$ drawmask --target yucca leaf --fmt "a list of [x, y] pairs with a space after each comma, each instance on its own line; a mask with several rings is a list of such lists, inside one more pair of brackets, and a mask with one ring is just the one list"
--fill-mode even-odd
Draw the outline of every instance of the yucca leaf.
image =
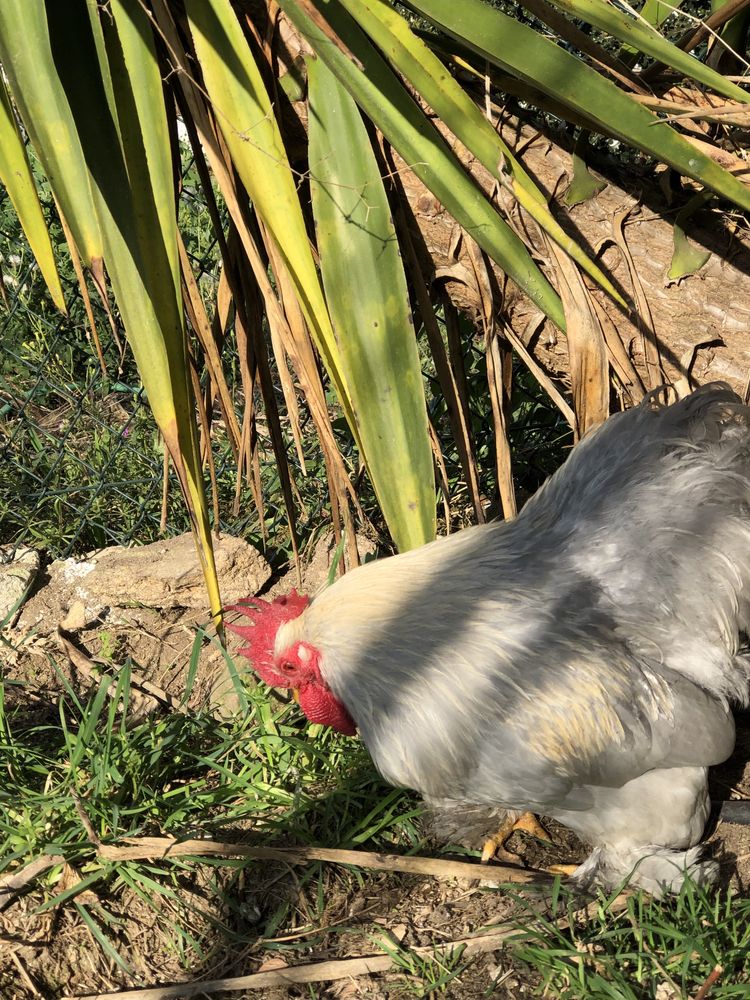
[[[89, 266], [102, 259], [103, 245], [89, 183], [89, 174], [67, 97], [56, 68], [57, 51], [53, 56], [46, 6], [41, 0], [4, 0], [0, 5], [0, 57], [15, 103], [58, 202], [72, 232], [80, 255]], [[64, 18], [63, 4], [49, 6], [50, 15], [58, 20]], [[74, 46], [66, 55], [71, 63], [76, 57]]]
[[570, 207], [580, 204], [595, 196], [607, 186], [607, 182], [603, 179], [594, 177], [589, 170], [585, 157], [585, 152], [588, 145], [588, 133], [582, 133], [578, 138], [572, 156], [572, 175], [570, 183], [563, 197], [564, 203]]
[[[7, 32], [19, 24], [19, 4], [0, 4], [0, 52], [42, 163], [51, 165], [50, 182], [64, 209], [78, 245], [80, 238], [87, 249], [86, 262], [100, 271], [103, 257], [127, 335], [154, 415], [171, 455], [188, 505], [213, 613], [219, 624], [221, 603], [211, 547], [210, 534], [195, 428], [177, 265], [175, 201], [169, 157], [154, 155], [155, 144], [164, 143], [166, 128], [161, 77], [149, 22], [138, 0], [114, 0], [111, 9], [116, 18], [103, 33], [96, 3], [74, 0], [63, 5], [46, 5], [40, 0], [25, 0], [22, 14], [34, 29], [19, 47]], [[42, 108], [38, 102], [47, 94], [50, 106]]]
[[685, 231], [687, 223], [693, 214], [704, 207], [711, 199], [710, 193], [701, 191], [690, 199], [676, 215], [673, 228], [674, 251], [667, 275], [668, 282], [678, 281], [697, 272], [711, 258], [711, 251], [700, 249], [692, 245], [688, 239]]
[[401, 256], [378, 164], [357, 106], [320, 59], [309, 60], [309, 156], [313, 209], [324, 287], [365, 450], [371, 466], [385, 471], [374, 482], [378, 500], [401, 552], [434, 539], [436, 529], [434, 475], [421, 368]]
[[502, 183], [509, 185], [515, 197], [543, 229], [598, 283], [617, 301], [625, 307], [625, 302], [601, 269], [563, 229], [549, 210], [545, 196], [486, 117], [420, 37], [413, 32], [405, 19], [385, 0], [342, 0], [343, 4], [391, 62], [410, 83], [425, 101], [491, 174]]
[[[148, 196], [133, 201], [143, 254], [154, 257], [145, 266], [156, 269], [153, 281], [169, 303], [179, 302], [181, 289], [174, 182], [169, 133], [164, 105], [163, 86], [149, 21], [137, 0], [110, 0], [122, 56], [121, 59], [113, 32], [109, 37], [109, 62], [116, 84], [114, 94], [116, 103], [120, 97], [118, 116], [125, 159], [131, 190], [151, 192]], [[151, 239], [154, 216], [158, 222], [160, 239]], [[120, 95], [126, 95], [124, 105]]]
[[409, 5], [483, 58], [536, 87], [594, 123], [602, 133], [617, 137], [671, 165], [681, 173], [696, 180], [744, 208], [750, 208], [750, 190], [707, 156], [697, 150], [674, 130], [580, 60], [531, 28], [478, 0], [409, 0]]
[[311, 249], [297, 191], [296, 179], [290, 167], [272, 105], [260, 72], [229, 0], [186, 0], [188, 20], [207, 91], [234, 164], [257, 212], [273, 236], [290, 274], [307, 320], [351, 423], [350, 394], [339, 356]]
[[221, 598], [214, 560], [210, 526], [195, 424], [195, 408], [189, 370], [182, 304], [174, 180], [160, 69], [150, 22], [139, 0], [111, 0], [115, 31], [105, 35], [129, 194], [121, 200], [117, 217], [112, 220], [117, 228], [115, 240], [123, 228], [123, 216], [131, 212], [139, 250], [137, 265], [133, 267], [123, 244], [108, 263], [123, 318], [149, 400], [169, 450], [190, 513], [196, 547], [207, 588], [211, 611], [217, 626], [221, 621]]
[[[306, 319], [333, 381], [384, 511], [392, 535], [400, 547], [407, 547], [429, 536], [434, 499], [430, 498], [430, 511], [425, 511], [425, 484], [408, 496], [415, 506], [393, 502], [394, 456], [380, 445], [386, 418], [377, 408], [368, 408], [369, 399], [361, 399], [350, 382], [358, 377], [357, 354], [347, 345], [348, 329], [333, 330], [309, 241], [297, 190], [297, 181], [288, 162], [269, 94], [229, 0], [187, 0], [188, 19], [206, 87], [231, 156], [256, 209], [279, 250], [295, 288]], [[410, 456], [415, 460], [418, 477], [424, 480], [424, 463], [417, 450]], [[413, 419], [414, 407], [401, 417]], [[404, 465], [400, 459], [394, 463], [398, 471]]]
[[[440, 134], [350, 15], [337, 0], [324, 4], [324, 15], [332, 30], [322, 30], [318, 21], [309, 15], [309, 3], [298, 0], [280, 0], [280, 6], [362, 109], [419, 177], [472, 237], [557, 325], [564, 330], [564, 315], [558, 295], [533, 261], [523, 242], [505, 222], [463, 167]], [[347, 53], [335, 43], [335, 36], [346, 41]]]
[[0, 181], [6, 187], [9, 196], [39, 267], [55, 304], [61, 312], [66, 313], [66, 307], [51, 242], [40, 204], [32, 172], [4, 83], [0, 80]]
[[671, 2], [665, 2], [665, 0], [646, 0], [640, 11], [640, 17], [650, 24], [656, 27], [660, 26], [671, 14], [679, 9], [683, 0], [671, 0]]
[[602, 0], [550, 0], [555, 6], [576, 18], [584, 21], [608, 33], [622, 42], [712, 89], [717, 93], [728, 98], [746, 103], [750, 102], [750, 95], [745, 91], [699, 60], [671, 43], [654, 28], [640, 20], [630, 16]]

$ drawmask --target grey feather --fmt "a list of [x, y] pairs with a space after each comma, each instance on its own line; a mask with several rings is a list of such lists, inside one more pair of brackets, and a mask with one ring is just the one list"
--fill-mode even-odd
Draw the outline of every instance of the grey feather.
[[[358, 568], [318, 595], [301, 617], [284, 625], [276, 638], [277, 651], [300, 639], [321, 650], [324, 678], [352, 714], [377, 766], [389, 782], [415, 788], [438, 807], [531, 809], [562, 818], [592, 842], [610, 850], [605, 868], [614, 870], [611, 854], [616, 836], [621, 849], [689, 847], [699, 839], [705, 818], [705, 769], [730, 755], [735, 737], [729, 701], [747, 702], [750, 672], [740, 644], [750, 622], [750, 412], [725, 385], [712, 385], [667, 408], [651, 397], [639, 407], [613, 417], [583, 441], [514, 521], [472, 528], [410, 552]], [[689, 773], [692, 802], [675, 804], [669, 832], [671, 789], [660, 785], [660, 812], [668, 826], [655, 838], [648, 828], [648, 808], [634, 814], [629, 842], [620, 823], [606, 824], [632, 796], [632, 783], [652, 771]]]

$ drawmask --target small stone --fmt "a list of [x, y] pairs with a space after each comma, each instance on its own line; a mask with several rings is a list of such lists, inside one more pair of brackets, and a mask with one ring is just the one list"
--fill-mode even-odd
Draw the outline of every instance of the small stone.
[[75, 632], [85, 628], [88, 623], [92, 620], [91, 615], [87, 613], [87, 609], [85, 603], [80, 600], [76, 600], [71, 604], [65, 617], [60, 623], [60, 628], [68, 632]]
[[15, 615], [22, 605], [39, 570], [40, 560], [39, 551], [26, 547], [14, 548], [10, 546], [0, 547], [0, 625]]

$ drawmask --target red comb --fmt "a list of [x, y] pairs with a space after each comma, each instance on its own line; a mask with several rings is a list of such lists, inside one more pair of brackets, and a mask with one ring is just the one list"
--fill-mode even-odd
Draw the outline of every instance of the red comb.
[[274, 671], [274, 646], [276, 635], [282, 624], [301, 615], [311, 601], [307, 596], [298, 594], [294, 588], [289, 594], [278, 597], [269, 602], [259, 598], [248, 598], [235, 605], [229, 606], [224, 610], [239, 612], [252, 620], [250, 625], [226, 624], [226, 628], [247, 640], [248, 645], [239, 650], [240, 654], [248, 658], [259, 675], [270, 686], [289, 687], [289, 678]]

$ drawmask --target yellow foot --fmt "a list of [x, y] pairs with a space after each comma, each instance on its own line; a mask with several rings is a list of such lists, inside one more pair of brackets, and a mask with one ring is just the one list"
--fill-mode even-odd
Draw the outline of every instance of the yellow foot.
[[552, 864], [543, 870], [554, 875], [559, 875], [567, 877], [572, 876], [579, 866], [575, 864]]
[[525, 812], [517, 819], [506, 818], [499, 830], [484, 842], [481, 859], [482, 863], [486, 863], [494, 857], [498, 859], [516, 863], [520, 861], [519, 855], [505, 848], [505, 843], [515, 830], [522, 830], [538, 838], [550, 842], [550, 836], [531, 812]]
[[546, 842], [551, 842], [551, 838], [546, 830], [541, 824], [536, 816], [530, 812], [524, 812], [518, 819], [513, 826], [513, 830], [521, 830], [526, 832], [537, 838]]

